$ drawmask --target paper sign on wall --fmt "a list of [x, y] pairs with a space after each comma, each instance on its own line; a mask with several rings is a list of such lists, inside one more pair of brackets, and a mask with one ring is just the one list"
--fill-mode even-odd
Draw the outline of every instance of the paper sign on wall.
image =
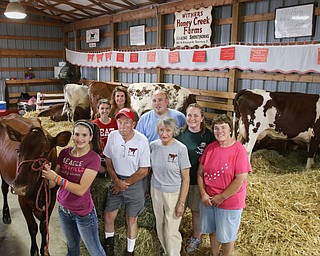
[[192, 47], [198, 45], [198, 46], [211, 45], [211, 30], [212, 16], [211, 12], [212, 10], [212, 6], [205, 8], [204, 7], [197, 9], [193, 9], [186, 11], [184, 10], [180, 12], [175, 12], [175, 24], [174, 43], [174, 47], [182, 47], [187, 46]]

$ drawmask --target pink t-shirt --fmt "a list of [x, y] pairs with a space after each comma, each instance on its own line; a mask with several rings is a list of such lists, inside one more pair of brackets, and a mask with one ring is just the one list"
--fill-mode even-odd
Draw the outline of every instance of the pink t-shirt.
[[[61, 150], [59, 155], [57, 163], [60, 167], [60, 173], [61, 177], [65, 178], [69, 181], [75, 183], [79, 183], [83, 174], [86, 169], [90, 169], [98, 171], [100, 168], [100, 156], [95, 151], [91, 150], [85, 155], [81, 157], [75, 157], [70, 154], [72, 147]], [[90, 190], [90, 188], [81, 196], [76, 195], [64, 189], [60, 188], [57, 199], [60, 204], [74, 213], [80, 216], [84, 216], [92, 212], [94, 206]]]
[[[204, 167], [204, 172], [203, 176], [206, 192], [211, 196], [222, 193], [230, 184], [235, 179], [235, 175], [238, 174], [251, 172], [251, 166], [245, 149], [241, 143], [235, 142], [232, 146], [224, 148], [219, 145], [218, 141], [215, 141], [207, 146], [199, 161]], [[245, 207], [246, 188], [247, 182], [244, 182], [239, 191], [234, 195], [223, 201], [219, 208], [231, 210], [241, 209]]]
[[113, 118], [112, 117], [109, 124], [103, 124], [98, 118], [92, 121], [92, 122], [97, 124], [99, 126], [100, 130], [100, 137], [102, 144], [104, 150], [105, 145], [107, 144], [107, 140], [110, 132], [114, 130], [118, 130], [118, 128], [116, 120]]

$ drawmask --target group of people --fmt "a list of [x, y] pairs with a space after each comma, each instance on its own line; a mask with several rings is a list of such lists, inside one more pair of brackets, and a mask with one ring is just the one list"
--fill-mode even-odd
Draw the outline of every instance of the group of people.
[[[191, 209], [193, 233], [185, 252], [192, 254], [201, 244], [201, 234], [210, 233], [211, 255], [219, 255], [220, 249], [223, 255], [231, 255], [240, 224], [242, 210], [245, 206], [247, 176], [251, 169], [247, 154], [243, 146], [232, 138], [232, 120], [226, 115], [222, 115], [212, 121], [212, 130], [206, 126], [203, 109], [197, 103], [189, 104], [185, 115], [178, 111], [168, 108], [169, 100], [165, 91], [157, 90], [152, 95], [152, 110], [144, 114], [138, 119], [138, 115], [130, 106], [130, 99], [125, 87], [120, 86], [115, 89], [110, 100], [104, 98], [98, 102], [98, 118], [90, 122], [82, 119], [74, 123], [73, 138], [74, 146], [62, 150], [59, 155], [56, 170], [51, 170], [51, 164], [46, 165], [42, 173], [43, 177], [49, 180], [51, 186], [60, 185], [58, 196], [60, 223], [67, 242], [68, 251], [67, 255], [80, 255], [80, 239], [82, 239], [90, 255], [114, 255], [115, 220], [120, 208], [125, 206], [127, 227], [127, 248], [123, 255], [133, 255], [138, 231], [138, 215], [144, 211], [146, 195], [150, 193], [156, 222], [156, 232], [163, 249], [163, 255], [174, 256], [180, 255], [182, 239], [179, 229], [183, 223], [182, 218], [187, 207]], [[94, 205], [90, 191], [90, 186], [98, 173], [106, 172], [112, 180], [108, 193], [104, 219], [105, 229], [105, 241], [104, 248], [100, 242], [98, 232], [98, 222]]]

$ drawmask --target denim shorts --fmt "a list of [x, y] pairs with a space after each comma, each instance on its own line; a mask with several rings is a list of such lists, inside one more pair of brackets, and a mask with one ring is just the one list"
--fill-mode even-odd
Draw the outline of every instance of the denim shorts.
[[235, 241], [237, 237], [237, 233], [239, 229], [242, 211], [242, 209], [234, 210], [228, 210], [211, 206], [207, 207], [200, 201], [200, 227], [201, 233], [216, 233], [216, 239], [221, 243], [227, 243]]

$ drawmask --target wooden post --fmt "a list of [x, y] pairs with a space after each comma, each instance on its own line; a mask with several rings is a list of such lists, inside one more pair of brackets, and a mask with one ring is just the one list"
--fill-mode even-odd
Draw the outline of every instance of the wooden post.
[[[239, 25], [240, 7], [240, 3], [237, 2], [232, 5], [232, 25], [231, 38], [231, 42], [236, 43], [238, 42], [239, 36], [239, 30], [240, 32]], [[228, 91], [229, 92], [237, 92], [237, 84], [238, 70], [236, 69], [234, 69], [229, 71]], [[228, 100], [228, 105], [233, 105], [233, 100]], [[231, 114], [231, 112], [229, 113], [228, 111], [228, 114]]]
[[[117, 46], [118, 43], [117, 42], [116, 23], [112, 23], [111, 26], [111, 50], [114, 50]], [[118, 82], [118, 70], [113, 65], [110, 69], [111, 75], [111, 82]]]
[[[164, 19], [162, 15], [158, 13], [158, 7], [156, 7], [157, 9], [157, 15], [156, 13], [157, 21], [157, 47], [161, 48], [164, 44]], [[156, 81], [157, 83], [164, 82], [163, 75], [163, 71], [161, 68], [157, 68], [156, 71]]]

